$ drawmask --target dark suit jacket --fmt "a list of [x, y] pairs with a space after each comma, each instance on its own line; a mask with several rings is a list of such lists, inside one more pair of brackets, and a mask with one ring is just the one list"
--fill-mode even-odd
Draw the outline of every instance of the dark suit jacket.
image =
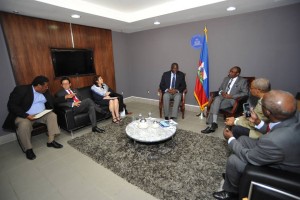
[[[185, 74], [180, 71], [178, 71], [176, 75], [175, 89], [177, 89], [181, 94], [186, 88]], [[171, 77], [171, 69], [170, 71], [164, 72], [161, 79], [160, 86], [159, 86], [163, 93], [166, 92], [164, 91], [170, 87]]]
[[[5, 129], [11, 130], [15, 130], [15, 121], [16, 117], [20, 117], [25, 118], [29, 115], [26, 112], [29, 110], [33, 102], [34, 95], [33, 94], [32, 85], [22, 85], [20, 86], [16, 86], [9, 96], [8, 105], [7, 103], [9, 113], [2, 127]], [[50, 94], [48, 90], [47, 92], [43, 94], [45, 97], [47, 101], [45, 105], [47, 109], [53, 109], [54, 102], [53, 98]]]
[[[55, 97], [55, 103], [59, 105], [60, 106], [72, 107], [73, 102], [74, 102], [72, 98], [65, 99], [65, 95], [69, 94], [63, 89], [59, 91], [55, 94], [56, 99]], [[74, 89], [75, 90], [71, 89], [74, 92], [72, 93], [76, 93], [76, 97], [80, 100], [83, 100], [78, 90]]]
[[[259, 166], [266, 165], [288, 171], [299, 173], [300, 175], [300, 116], [297, 112], [295, 116], [280, 123], [273, 127], [269, 133], [264, 135], [259, 138], [254, 148], [250, 149], [243, 147], [239, 141], [235, 140], [231, 141], [229, 145], [235, 154], [243, 161], [250, 164]], [[247, 139], [251, 140], [251, 138], [243, 138]], [[265, 127], [262, 127], [264, 132]]]

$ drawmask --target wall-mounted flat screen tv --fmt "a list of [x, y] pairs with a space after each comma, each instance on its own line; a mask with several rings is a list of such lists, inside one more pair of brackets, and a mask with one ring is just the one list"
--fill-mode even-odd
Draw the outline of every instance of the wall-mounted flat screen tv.
[[65, 48], [52, 48], [50, 49], [55, 75], [55, 77], [70, 76], [77, 76], [84, 75], [95, 74], [93, 55], [93, 50], [91, 49], [85, 49]]

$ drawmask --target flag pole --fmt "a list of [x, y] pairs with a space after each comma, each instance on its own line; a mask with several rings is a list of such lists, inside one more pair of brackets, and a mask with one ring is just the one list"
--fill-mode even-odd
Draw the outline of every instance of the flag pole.
[[194, 95], [199, 105], [200, 110], [200, 114], [195, 115], [201, 119], [205, 116], [208, 102], [209, 92], [209, 80], [208, 82], [209, 74], [209, 68], [208, 55], [207, 38], [208, 40], [207, 33], [208, 31], [206, 25], [205, 26], [204, 31], [204, 35], [202, 45], [202, 49], [200, 53], [199, 63], [198, 66], [196, 80], [194, 92]]

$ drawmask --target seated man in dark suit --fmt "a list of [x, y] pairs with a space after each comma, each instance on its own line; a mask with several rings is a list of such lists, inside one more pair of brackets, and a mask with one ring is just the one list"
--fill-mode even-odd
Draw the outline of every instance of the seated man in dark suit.
[[268, 133], [263, 135], [258, 139], [253, 139], [246, 136], [241, 136], [237, 141], [233, 136], [232, 132], [227, 129], [223, 131], [224, 137], [228, 140], [228, 144], [233, 153], [227, 160], [226, 168], [225, 181], [223, 187], [223, 191], [213, 193], [213, 196], [217, 199], [233, 199], [238, 195], [239, 183], [240, 178], [247, 164], [262, 166], [268, 165], [268, 166], [300, 174], [300, 125], [300, 116], [297, 110], [296, 101], [292, 94], [284, 91], [276, 90], [272, 90], [265, 94], [262, 100], [262, 110], [265, 116], [269, 119], [270, 123], [268, 125], [258, 118], [256, 114], [252, 111], [250, 120], [255, 124], [257, 129], [263, 133]]
[[48, 138], [47, 147], [62, 148], [63, 146], [54, 140], [55, 135], [60, 134], [60, 130], [57, 123], [57, 118], [56, 114], [52, 111], [46, 114], [41, 117], [36, 119], [35, 115], [42, 112], [46, 109], [53, 109], [54, 101], [48, 90], [48, 78], [44, 76], [36, 76], [31, 85], [24, 85], [16, 86], [10, 95], [8, 105], [9, 114], [3, 125], [4, 130], [5, 129], [15, 130], [20, 140], [20, 142], [25, 151], [27, 159], [32, 160], [37, 158], [32, 149], [31, 138], [32, 125], [36, 122], [43, 123], [47, 125], [48, 133]]
[[171, 66], [171, 70], [163, 73], [160, 84], [160, 90], [162, 91], [163, 95], [163, 99], [164, 115], [166, 120], [170, 119], [169, 118], [169, 103], [171, 99], [174, 99], [174, 103], [171, 115], [171, 119], [176, 119], [178, 114], [178, 109], [181, 99], [182, 93], [186, 88], [185, 74], [180, 71], [179, 72], [179, 67], [177, 63], [173, 63]]
[[216, 96], [210, 107], [209, 113], [207, 119], [207, 123], [210, 125], [205, 129], [200, 132], [207, 134], [215, 131], [218, 127], [217, 122], [218, 114], [220, 109], [228, 108], [233, 106], [236, 98], [244, 96], [247, 96], [249, 92], [247, 80], [239, 76], [241, 72], [241, 71], [240, 67], [236, 66], [235, 66], [230, 69], [229, 74], [227, 77], [225, 77], [219, 89], [219, 96]]
[[80, 100], [80, 95], [77, 90], [71, 90], [71, 82], [69, 78], [64, 76], [61, 80], [61, 86], [64, 88], [58, 92], [57, 92], [55, 101], [60, 105], [64, 105], [68, 107], [72, 107], [74, 115], [81, 113], [88, 113], [92, 126], [92, 131], [95, 132], [101, 133], [105, 132], [105, 130], [101, 128], [97, 127], [96, 111], [100, 113], [106, 113], [90, 99], [88, 98]]

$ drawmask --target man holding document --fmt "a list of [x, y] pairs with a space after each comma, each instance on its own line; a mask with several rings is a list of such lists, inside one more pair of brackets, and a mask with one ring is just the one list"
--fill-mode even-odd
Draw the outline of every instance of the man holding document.
[[16, 86], [10, 95], [9, 100], [7, 106], [8, 106], [9, 114], [4, 123], [3, 126], [4, 129], [10, 129], [15, 130], [25, 151], [27, 159], [32, 160], [37, 158], [32, 149], [31, 138], [32, 125], [36, 122], [43, 123], [47, 125], [48, 133], [48, 138], [47, 147], [62, 148], [63, 146], [54, 140], [55, 135], [61, 133], [57, 123], [57, 117], [55, 113], [51, 111], [54, 103], [53, 98], [50, 94], [48, 90], [48, 78], [44, 76], [36, 76], [31, 85], [24, 85]]

